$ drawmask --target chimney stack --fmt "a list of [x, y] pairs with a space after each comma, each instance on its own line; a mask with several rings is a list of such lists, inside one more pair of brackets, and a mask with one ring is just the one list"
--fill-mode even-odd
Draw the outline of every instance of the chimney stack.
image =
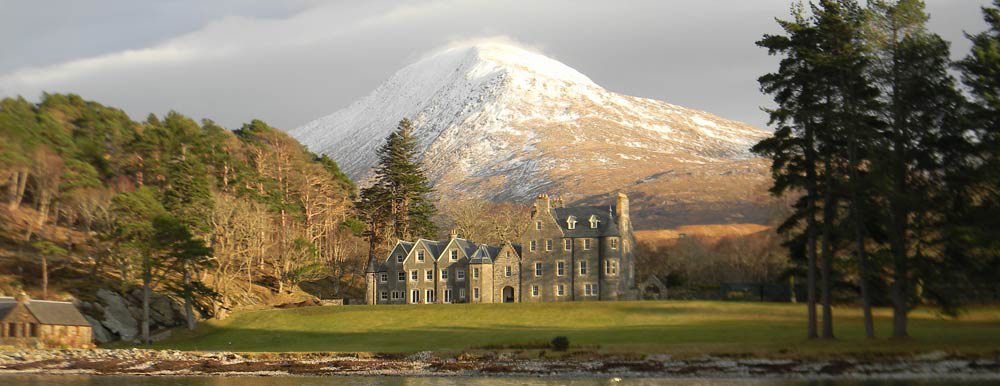
[[617, 193], [616, 210], [615, 214], [618, 222], [619, 228], [622, 232], [626, 232], [626, 226], [630, 227], [629, 210], [629, 200], [627, 195], [623, 192]]
[[458, 236], [457, 230], [456, 228], [452, 228], [450, 232], [450, 239], [456, 239]]
[[27, 294], [22, 290], [22, 291], [18, 293], [15, 297], [15, 299], [17, 303], [22, 305], [26, 304], [30, 300]]
[[537, 213], [548, 212], [551, 208], [549, 196], [546, 194], [538, 194], [535, 205], [535, 209]]

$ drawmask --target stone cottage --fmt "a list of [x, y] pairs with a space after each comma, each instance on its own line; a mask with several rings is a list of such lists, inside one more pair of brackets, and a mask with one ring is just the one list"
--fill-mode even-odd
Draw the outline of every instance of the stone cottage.
[[528, 229], [518, 244], [508, 241], [496, 246], [477, 244], [452, 233], [448, 240], [433, 240], [399, 241], [383, 260], [373, 257], [368, 263], [366, 300], [368, 304], [488, 303], [611, 300], [635, 299], [634, 256], [635, 241], [629, 214], [627, 195], [619, 192], [615, 205], [563, 207], [560, 200], [552, 200], [546, 195], [539, 195], [534, 204]]
[[52, 348], [66, 347], [81, 348], [91, 347], [92, 328], [90, 324], [73, 304], [68, 302], [37, 300], [31, 300], [23, 292], [14, 298], [8, 297], [0, 297], [0, 345], [8, 345], [37, 348], [41, 347]]

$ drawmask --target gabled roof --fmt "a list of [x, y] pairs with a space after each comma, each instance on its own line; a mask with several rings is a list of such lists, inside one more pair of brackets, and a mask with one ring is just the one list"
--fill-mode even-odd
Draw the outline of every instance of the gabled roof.
[[[72, 303], [67, 302], [36, 300], [29, 300], [25, 305], [27, 309], [31, 312], [40, 323], [54, 325], [92, 326]], [[0, 297], [0, 319], [12, 310], [17, 303], [15, 299], [10, 297]]]
[[391, 249], [386, 257], [383, 261], [384, 263], [388, 264], [392, 258], [394, 253], [397, 249], [401, 249], [403, 253], [404, 258], [408, 255], [413, 248], [414, 244], [413, 242], [398, 240], [395, 246]]
[[499, 253], [500, 247], [485, 245], [480, 245], [476, 250], [471, 256], [469, 264], [492, 264], [494, 260]]
[[436, 260], [441, 254], [447, 242], [443, 241], [436, 241], [424, 239], [419, 239], [415, 244], [423, 245], [430, 253], [432, 259]]
[[[554, 208], [550, 210], [557, 223], [561, 228], [565, 237], [590, 237], [613, 236], [620, 236], [621, 233], [613, 216], [614, 207], [592, 206], [580, 206], [576, 207], [568, 207]], [[567, 221], [570, 216], [575, 217], [577, 223], [574, 229], [569, 229]], [[589, 220], [593, 217], [598, 220], [598, 224], [597, 228], [591, 228]]]

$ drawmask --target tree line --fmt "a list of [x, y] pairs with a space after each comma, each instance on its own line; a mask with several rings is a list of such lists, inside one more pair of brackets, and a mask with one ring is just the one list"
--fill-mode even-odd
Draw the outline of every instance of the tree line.
[[[767, 110], [774, 133], [751, 150], [772, 160], [773, 194], [797, 197], [792, 212], [778, 229], [789, 237], [785, 244], [794, 260], [805, 269], [808, 300], [807, 337], [834, 338], [832, 307], [835, 282], [853, 282], [864, 309], [866, 337], [875, 338], [872, 308], [873, 288], [888, 288], [893, 311], [892, 338], [907, 337], [907, 313], [923, 302], [932, 302], [952, 314], [993, 287], [1000, 276], [1000, 33], [1000, 0], [982, 10], [990, 29], [968, 36], [974, 46], [962, 61], [951, 62], [949, 43], [927, 29], [928, 15], [921, 0], [871, 0], [864, 6], [853, 0], [822, 0], [793, 6], [790, 20], [777, 20], [784, 33], [765, 36], [756, 44], [781, 59], [777, 70], [758, 78], [762, 91], [772, 96], [776, 106]], [[822, 323], [818, 326], [817, 301], [822, 307]]]
[[136, 286], [143, 288], [143, 339], [149, 341], [148, 301], [151, 291], [167, 291], [184, 300], [188, 326], [193, 328], [197, 313], [207, 317], [240, 305], [261, 302], [253, 284], [268, 286], [276, 293], [285, 293], [301, 281], [326, 277], [343, 278], [345, 297], [360, 291], [360, 275], [363, 265], [362, 224], [355, 218], [355, 185], [327, 156], [317, 156], [279, 130], [257, 119], [232, 132], [208, 120], [197, 122], [175, 111], [162, 116], [150, 115], [142, 123], [131, 120], [123, 111], [69, 94], [44, 94], [39, 104], [16, 98], [0, 99], [0, 189], [6, 193], [6, 220], [2, 226], [6, 239], [23, 247], [22, 254], [41, 260], [43, 297], [48, 296], [49, 261], [84, 269], [92, 278], [113, 277], [125, 287]]

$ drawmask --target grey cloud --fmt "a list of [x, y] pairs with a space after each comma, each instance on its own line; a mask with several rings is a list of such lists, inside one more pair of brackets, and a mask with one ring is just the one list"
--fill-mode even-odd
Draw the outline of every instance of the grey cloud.
[[[770, 101], [757, 90], [756, 77], [774, 68], [776, 61], [753, 44], [762, 34], [778, 32], [773, 18], [787, 16], [789, 0], [569, 1], [473, 1], [323, 2], [301, 1], [279, 5], [268, 1], [202, 1], [142, 2], [111, 0], [97, 3], [102, 11], [56, 14], [60, 29], [11, 39], [10, 31], [46, 21], [30, 15], [45, 11], [45, 2], [16, 2], [15, 13], [2, 12], [0, 24], [21, 23], [0, 28], [0, 43], [9, 47], [10, 59], [0, 59], [0, 95], [21, 94], [33, 99], [43, 91], [80, 93], [84, 97], [123, 108], [137, 119], [172, 109], [200, 118], [211, 118], [232, 129], [256, 117], [281, 128], [290, 128], [332, 112], [366, 94], [395, 71], [433, 49], [456, 39], [501, 34], [533, 46], [591, 77], [597, 83], [617, 92], [663, 100], [764, 127], [767, 117], [758, 109]], [[962, 30], [978, 31], [984, 28], [978, 9], [988, 0], [952, 1], [930, 0], [931, 28], [953, 42], [956, 58], [968, 49]], [[106, 15], [115, 15], [107, 25], [98, 22]]]

